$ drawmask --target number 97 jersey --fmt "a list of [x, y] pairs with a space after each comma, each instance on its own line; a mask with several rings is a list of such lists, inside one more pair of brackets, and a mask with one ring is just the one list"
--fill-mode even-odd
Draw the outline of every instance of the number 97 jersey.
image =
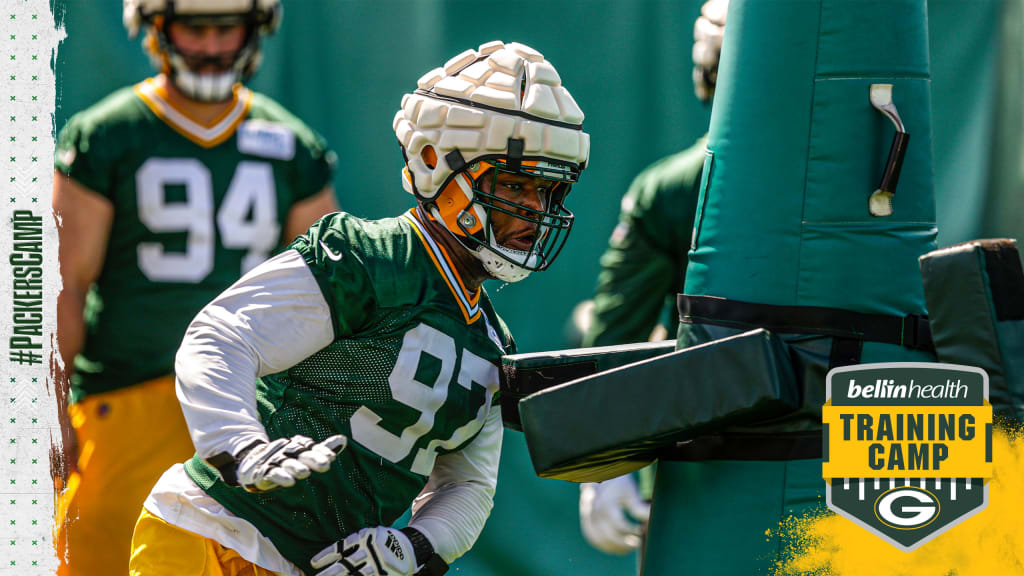
[[[483, 288], [467, 293], [447, 254], [412, 211], [398, 218], [367, 222], [340, 212], [326, 216], [290, 246], [304, 259], [329, 309], [333, 341], [285, 371], [260, 378], [255, 387], [260, 421], [271, 440], [301, 435], [320, 440], [336, 433], [346, 434], [350, 443], [327, 472], [314, 474], [290, 487], [257, 495], [225, 484], [210, 466], [197, 456], [184, 466], [191, 479], [230, 512], [254, 525], [287, 558], [312, 574], [307, 561], [326, 546], [368, 526], [390, 525], [406, 510], [425, 485], [440, 457], [464, 450], [475, 441], [489, 418], [493, 426], [497, 413], [498, 374], [501, 355], [514, 352], [514, 344], [503, 322], [495, 313]], [[482, 464], [467, 457], [473, 468]]]
[[333, 156], [321, 138], [272, 100], [239, 86], [226, 113], [209, 124], [198, 123], [170, 104], [161, 89], [152, 79], [119, 91], [71, 118], [58, 139], [55, 168], [109, 201], [115, 211], [104, 262], [86, 308], [87, 336], [84, 350], [76, 361], [74, 397], [116, 389], [172, 373], [175, 351], [190, 320], [207, 303], [247, 271], [263, 261], [283, 243], [282, 230], [292, 205], [319, 192], [331, 179]]

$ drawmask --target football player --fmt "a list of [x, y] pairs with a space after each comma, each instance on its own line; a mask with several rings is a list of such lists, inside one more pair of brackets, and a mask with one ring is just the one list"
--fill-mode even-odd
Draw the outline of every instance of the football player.
[[[420, 78], [416, 91], [405, 96], [392, 124], [406, 160], [401, 183], [418, 199], [415, 207], [398, 217], [368, 222], [340, 212], [323, 218], [281, 254], [260, 265], [204, 308], [190, 325], [176, 359], [177, 392], [197, 450], [193, 458], [166, 471], [148, 496], [135, 530], [130, 573], [134, 576], [242, 574], [379, 575], [440, 574], [475, 543], [493, 504], [503, 427], [496, 396], [501, 355], [513, 352], [514, 343], [481, 284], [490, 278], [512, 283], [552, 265], [574, 223], [564, 201], [589, 159], [589, 136], [582, 131], [583, 115], [551, 64], [528, 45], [495, 41], [464, 52]], [[408, 527], [391, 526], [412, 505]]]
[[[664, 339], [674, 334], [677, 323], [676, 295], [682, 288], [705, 155], [706, 135], [689, 148], [657, 161], [638, 175], [623, 198], [620, 218], [602, 258], [592, 321], [584, 337], [583, 346], [603, 346]], [[606, 553], [625, 554], [641, 545], [642, 526], [648, 516], [653, 476], [646, 470], [640, 472], [640, 484], [630, 475], [602, 482], [581, 484], [580, 511], [582, 532], [590, 544]], [[713, 97], [729, 0], [708, 0], [694, 26], [693, 77], [696, 95], [701, 101], [710, 102]]]
[[57, 539], [61, 558], [60, 575], [122, 574], [127, 571], [131, 537], [138, 510], [153, 484], [167, 467], [195, 452], [174, 393], [173, 357], [187, 325], [203, 305], [323, 215], [338, 209], [331, 182], [333, 156], [317, 134], [273, 101], [242, 86], [259, 65], [261, 38], [275, 31], [282, 13], [278, 0], [124, 0], [124, 22], [132, 36], [145, 27], [145, 45], [160, 69], [156, 76], [120, 90], [71, 118], [58, 137], [53, 207], [60, 222], [60, 259], [63, 288], [58, 300], [58, 343], [65, 370], [58, 377], [65, 389], [74, 365], [68, 415], [72, 426], [65, 424], [64, 490], [58, 505]]

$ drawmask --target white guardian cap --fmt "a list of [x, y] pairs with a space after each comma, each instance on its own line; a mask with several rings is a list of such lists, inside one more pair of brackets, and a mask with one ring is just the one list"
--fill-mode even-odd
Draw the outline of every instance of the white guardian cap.
[[[552, 263], [563, 245], [573, 224], [573, 215], [564, 205], [565, 197], [587, 163], [590, 148], [589, 135], [582, 130], [584, 115], [569, 92], [563, 87], [557, 70], [537, 51], [523, 44], [493, 41], [463, 52], [419, 79], [417, 91], [405, 95], [392, 124], [407, 162], [401, 174], [404, 188], [417, 197], [426, 210], [478, 258], [493, 277], [510, 282], [519, 281], [533, 271], [544, 270]], [[553, 181], [541, 211], [500, 199], [481, 188], [481, 180], [490, 173], [492, 180], [501, 172], [509, 172]], [[497, 243], [488, 220], [493, 209], [536, 225], [538, 231], [529, 250], [513, 250]]]

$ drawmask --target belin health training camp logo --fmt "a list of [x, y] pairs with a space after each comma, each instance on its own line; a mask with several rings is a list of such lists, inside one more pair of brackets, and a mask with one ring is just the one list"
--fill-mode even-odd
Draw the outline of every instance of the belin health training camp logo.
[[831, 369], [827, 377], [827, 401], [823, 408], [824, 436], [824, 472], [828, 507], [905, 551], [911, 551], [988, 506], [988, 481], [992, 476], [992, 409], [988, 401], [988, 376], [981, 368], [935, 363], [879, 363]]

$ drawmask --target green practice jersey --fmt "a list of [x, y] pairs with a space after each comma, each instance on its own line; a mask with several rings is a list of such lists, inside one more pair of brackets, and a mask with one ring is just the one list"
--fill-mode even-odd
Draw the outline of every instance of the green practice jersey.
[[425, 486], [437, 456], [461, 450], [474, 440], [491, 410], [496, 410], [500, 356], [514, 351], [513, 341], [482, 288], [474, 295], [466, 292], [444, 249], [438, 246], [412, 211], [398, 218], [367, 222], [341, 212], [327, 216], [291, 245], [309, 266], [330, 309], [334, 339], [329, 345], [284, 371], [257, 379], [256, 392], [259, 418], [270, 439], [303, 435], [319, 441], [335, 433], [345, 434], [350, 442], [327, 473], [315, 474], [287, 488], [257, 495], [227, 484], [197, 455], [186, 464], [186, 472], [197, 484], [232, 513], [252, 523], [285, 557], [311, 575], [309, 559], [327, 546], [364, 527], [393, 524]]
[[594, 321], [584, 338], [584, 346], [603, 346], [646, 341], [660, 320], [673, 338], [678, 316], [675, 311], [675, 296], [682, 288], [705, 154], [706, 136], [686, 150], [659, 160], [637, 176], [624, 197], [619, 222], [601, 259], [602, 267], [594, 300]]
[[330, 182], [333, 156], [319, 136], [269, 98], [240, 87], [227, 113], [208, 126], [197, 123], [168, 103], [163, 92], [152, 79], [118, 91], [70, 119], [57, 140], [56, 168], [109, 201], [115, 211], [102, 270], [89, 296], [86, 311], [87, 334], [83, 351], [76, 359], [72, 398], [119, 388], [173, 373], [174, 356], [186, 326], [203, 305], [282, 245], [282, 228], [292, 204], [318, 193]]

